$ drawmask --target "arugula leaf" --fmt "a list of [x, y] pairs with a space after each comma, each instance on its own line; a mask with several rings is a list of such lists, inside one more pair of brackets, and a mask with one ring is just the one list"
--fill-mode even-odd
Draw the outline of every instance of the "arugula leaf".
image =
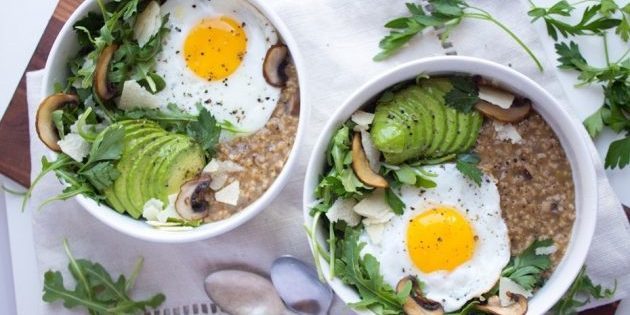
[[517, 256], [511, 258], [510, 262], [508, 264], [503, 270], [501, 276], [509, 278], [527, 290], [532, 290], [543, 281], [543, 273], [551, 267], [551, 260], [549, 255], [536, 255], [536, 248], [544, 247], [548, 247], [553, 244], [553, 240], [549, 239], [544, 240], [535, 240], [530, 246]]
[[625, 138], [614, 141], [610, 144], [605, 160], [605, 167], [613, 169], [617, 167], [622, 168], [630, 164], [630, 134], [626, 134]]
[[[74, 259], [66, 241], [64, 241], [64, 248], [69, 260], [68, 269], [77, 283], [74, 290], [66, 289], [61, 272], [49, 270], [44, 275], [44, 286], [42, 298], [44, 302], [51, 303], [58, 301], [63, 301], [65, 308], [71, 308], [81, 306], [87, 309], [90, 314], [126, 314], [141, 313], [157, 307], [162, 304], [165, 299], [163, 294], [156, 294], [145, 300], [134, 300], [129, 297], [129, 292], [132, 288], [136, 273], [133, 274], [129, 281], [121, 274], [115, 281], [102, 265], [83, 259]], [[141, 266], [141, 259], [136, 266], [137, 271]]]
[[337, 240], [336, 248], [335, 273], [344, 283], [354, 286], [357, 290], [362, 299], [360, 302], [352, 304], [351, 306], [359, 309], [369, 309], [378, 314], [400, 314], [403, 312], [402, 307], [410, 292], [396, 293], [393, 288], [384, 281], [380, 271], [380, 265], [374, 256], [367, 254], [361, 257], [361, 251], [365, 244], [359, 241], [360, 231], [347, 227], [344, 233], [344, 237]]
[[202, 108], [199, 113], [197, 120], [189, 123], [187, 126], [186, 130], [189, 136], [197, 141], [206, 152], [212, 153], [219, 141], [221, 131], [221, 127], [217, 123], [216, 119], [212, 115], [206, 108]]
[[125, 131], [122, 126], [108, 127], [101, 133], [93, 143], [90, 151], [88, 160], [82, 170], [97, 162], [106, 161], [118, 160], [122, 153], [124, 145], [124, 139]]
[[453, 87], [453, 89], [446, 93], [444, 97], [445, 103], [446, 105], [454, 108], [462, 112], [469, 113], [474, 107], [475, 103], [477, 103], [479, 99], [477, 86], [471, 77], [467, 76], [454, 76], [449, 79]]
[[316, 198], [321, 199], [321, 203], [312, 210], [315, 211], [321, 211], [325, 212], [337, 198], [349, 198], [358, 197], [370, 189], [361, 182], [356, 176], [351, 166], [352, 160], [350, 145], [350, 126], [343, 124], [334, 134], [330, 142], [326, 153], [328, 172], [323, 176], [314, 193]]
[[404, 211], [405, 205], [404, 203], [392, 189], [393, 188], [389, 187], [385, 190], [385, 197], [388, 204], [396, 215], [402, 215]]
[[456, 167], [463, 175], [471, 180], [479, 186], [481, 186], [481, 183], [483, 174], [481, 170], [477, 166], [480, 161], [479, 155], [472, 153], [467, 153], [458, 155], [456, 163]]
[[433, 27], [437, 28], [442, 27], [443, 29], [439, 36], [442, 41], [447, 40], [451, 32], [465, 19], [475, 19], [489, 22], [495, 25], [505, 32], [523, 48], [536, 64], [538, 69], [542, 71], [542, 65], [538, 59], [528, 47], [507, 27], [499, 21], [494, 18], [490, 13], [480, 8], [475, 7], [468, 4], [462, 0], [428, 0], [431, 7], [431, 14], [425, 12], [420, 4], [410, 3], [405, 3], [410, 16], [399, 17], [389, 21], [384, 26], [389, 29], [389, 34], [384, 37], [379, 43], [380, 52], [372, 59], [375, 61], [381, 61], [389, 57], [394, 54], [407, 44], [412, 38], [423, 33], [428, 28]]
[[[552, 309], [552, 312], [557, 315], [565, 315], [574, 314], [577, 312], [577, 308], [583, 306], [589, 302], [591, 297], [598, 299], [611, 298], [616, 290], [616, 283], [614, 289], [605, 289], [600, 285], [594, 285], [586, 273], [586, 266], [583, 266], [570, 287], [562, 298], [556, 303]], [[579, 295], [582, 298], [578, 298]]]
[[390, 166], [384, 164], [385, 170], [385, 175], [393, 172], [394, 176], [394, 183], [412, 185], [419, 188], [431, 188], [436, 187], [436, 183], [431, 179], [436, 176], [436, 175], [426, 170], [421, 166], [424, 164], [404, 164], [396, 166]]
[[80, 174], [84, 176], [91, 185], [99, 191], [103, 191], [107, 188], [111, 186], [116, 179], [120, 176], [120, 172], [114, 167], [113, 163], [109, 162], [100, 162], [95, 164], [89, 168], [80, 172]]

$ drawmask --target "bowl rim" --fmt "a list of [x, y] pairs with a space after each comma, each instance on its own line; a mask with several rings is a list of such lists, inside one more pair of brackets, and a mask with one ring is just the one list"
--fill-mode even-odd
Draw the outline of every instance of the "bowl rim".
[[[412, 78], [420, 74], [450, 74], [459, 73], [480, 74], [503, 85], [511, 86], [510, 89], [532, 99], [536, 109], [551, 127], [558, 138], [570, 163], [575, 187], [576, 217], [572, 228], [571, 237], [564, 256], [548, 280], [530, 300], [528, 314], [541, 314], [549, 310], [562, 296], [569, 287], [583, 265], [594, 233], [596, 221], [598, 188], [594, 179], [596, 175], [595, 170], [583, 131], [578, 129], [581, 123], [573, 116], [552, 96], [536, 82], [513, 69], [494, 62], [473, 57], [457, 56], [438, 56], [419, 59], [402, 64], [378, 75], [355, 90], [334, 112], [328, 119], [315, 144], [308, 163], [305, 178], [303, 196], [303, 215], [306, 226], [311, 227], [314, 219], [310, 216], [310, 207], [316, 202], [313, 193], [324, 165], [324, 153], [334, 130], [354, 112], [390, 86]], [[346, 303], [358, 301], [358, 295], [354, 289], [344, 284], [337, 278], [331, 279], [328, 262], [320, 256], [319, 264], [326, 280], [341, 299]], [[320, 232], [313, 237], [321, 243], [324, 237]], [[360, 314], [374, 314], [369, 311], [355, 310]], [[313, 242], [309, 241], [311, 252], [315, 251]]]
[[[183, 243], [203, 240], [226, 233], [244, 224], [265, 209], [279, 194], [287, 183], [290, 175], [296, 166], [303, 142], [310, 113], [310, 104], [305, 101], [304, 92], [306, 88], [303, 61], [298, 45], [288, 27], [276, 13], [270, 5], [263, 0], [241, 0], [250, 4], [268, 19], [275, 28], [283, 42], [287, 45], [296, 68], [300, 89], [300, 109], [298, 125], [291, 151], [281, 171], [270, 186], [259, 198], [237, 213], [226, 219], [206, 224], [194, 229], [174, 232], [155, 229], [143, 222], [121, 214], [109, 207], [84, 196], [80, 195], [74, 197], [84, 209], [99, 220], [115, 230], [136, 238], [147, 241], [165, 243]], [[76, 42], [76, 38], [68, 42], [63, 39], [68, 34], [73, 32], [73, 26], [76, 21], [96, 9], [97, 0], [86, 0], [77, 8], [65, 23], [55, 40], [47, 59], [42, 82], [42, 96], [46, 96], [53, 92], [54, 83], [51, 78], [51, 68], [56, 63], [67, 62], [68, 56], [63, 54], [62, 48]], [[142, 223], [148, 228], [138, 228], [138, 222]]]

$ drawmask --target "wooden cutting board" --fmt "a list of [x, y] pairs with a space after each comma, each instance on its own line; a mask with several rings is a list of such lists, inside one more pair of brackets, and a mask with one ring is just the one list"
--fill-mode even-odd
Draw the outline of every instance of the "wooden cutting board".
[[[0, 122], [0, 172], [26, 187], [30, 186], [30, 171], [29, 124], [27, 108], [25, 75], [23, 75], [4, 116]], [[83, 0], [60, 0], [58, 5], [42, 36], [25, 72], [42, 69], [44, 68], [48, 54], [54, 41], [65, 22]], [[581, 313], [585, 315], [613, 315], [617, 306], [617, 302]]]

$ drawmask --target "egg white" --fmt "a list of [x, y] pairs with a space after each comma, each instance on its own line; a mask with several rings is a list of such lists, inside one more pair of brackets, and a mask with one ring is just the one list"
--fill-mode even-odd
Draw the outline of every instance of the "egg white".
[[[161, 15], [169, 15], [168, 27], [172, 30], [163, 38], [163, 47], [156, 59], [156, 72], [163, 77], [166, 83], [166, 89], [156, 94], [164, 108], [171, 102], [194, 115], [198, 110], [197, 105], [205, 106], [218, 121], [229, 121], [243, 132], [253, 132], [263, 127], [270, 117], [278, 100], [281, 90], [268, 84], [261, 73], [267, 49], [278, 41], [276, 30], [268, 20], [254, 7], [246, 1], [238, 0], [168, 0], [161, 7]], [[187, 67], [183, 54], [184, 42], [191, 29], [205, 18], [227, 16], [244, 25], [247, 41], [246, 53], [239, 67], [224, 80], [209, 81], [198, 76]]]
[[[406, 185], [401, 188], [400, 196], [406, 206], [404, 213], [391, 219], [385, 226], [380, 243], [374, 244], [365, 230], [361, 236], [361, 241], [367, 243], [362, 253], [374, 255], [381, 265], [381, 272], [385, 281], [394, 287], [402, 277], [411, 275], [416, 276], [426, 285], [424, 292], [429, 299], [439, 302], [447, 312], [458, 310], [470, 299], [480, 296], [492, 288], [498, 280], [502, 270], [510, 260], [510, 246], [507, 227], [501, 216], [500, 197], [494, 179], [485, 174], [480, 187], [463, 176], [456, 168], [454, 164], [443, 164], [443, 165], [428, 167], [428, 171], [437, 175], [434, 180], [438, 186], [430, 189], [422, 189]], [[416, 216], [439, 205], [449, 206], [459, 210], [469, 222], [478, 238], [473, 255], [470, 259], [450, 272], [444, 270], [428, 273], [424, 273], [415, 266], [407, 252], [406, 235], [409, 222]]]

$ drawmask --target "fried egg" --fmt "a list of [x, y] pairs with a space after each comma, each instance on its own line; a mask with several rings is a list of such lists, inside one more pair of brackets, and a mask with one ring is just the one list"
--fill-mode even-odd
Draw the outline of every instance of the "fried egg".
[[281, 91], [266, 82], [262, 74], [263, 63], [267, 50], [278, 41], [276, 30], [268, 20], [252, 5], [243, 0], [216, 0], [210, 1], [168, 0], [161, 7], [161, 14], [169, 16], [168, 26], [170, 31], [163, 40], [163, 48], [157, 57], [155, 70], [166, 82], [165, 89], [156, 94], [162, 106], [172, 103], [193, 114], [198, 111], [198, 106], [204, 106], [213, 114], [218, 121], [227, 121], [235, 125], [237, 129], [247, 132], [253, 132], [263, 127], [273, 112]]
[[374, 255], [381, 264], [381, 272], [386, 282], [395, 287], [399, 280], [410, 275], [415, 276], [426, 285], [423, 290], [427, 298], [441, 303], [446, 312], [458, 310], [469, 300], [480, 296], [491, 289], [499, 279], [502, 270], [510, 260], [510, 247], [507, 227], [501, 216], [499, 193], [493, 177], [484, 174], [481, 187], [466, 178], [457, 170], [454, 164], [445, 164], [426, 168], [430, 172], [434, 174], [437, 187], [425, 190], [411, 186], [402, 186], [400, 196], [406, 206], [404, 214], [394, 217], [385, 225], [380, 242], [376, 245], [364, 230], [360, 239], [367, 244], [361, 253]]

